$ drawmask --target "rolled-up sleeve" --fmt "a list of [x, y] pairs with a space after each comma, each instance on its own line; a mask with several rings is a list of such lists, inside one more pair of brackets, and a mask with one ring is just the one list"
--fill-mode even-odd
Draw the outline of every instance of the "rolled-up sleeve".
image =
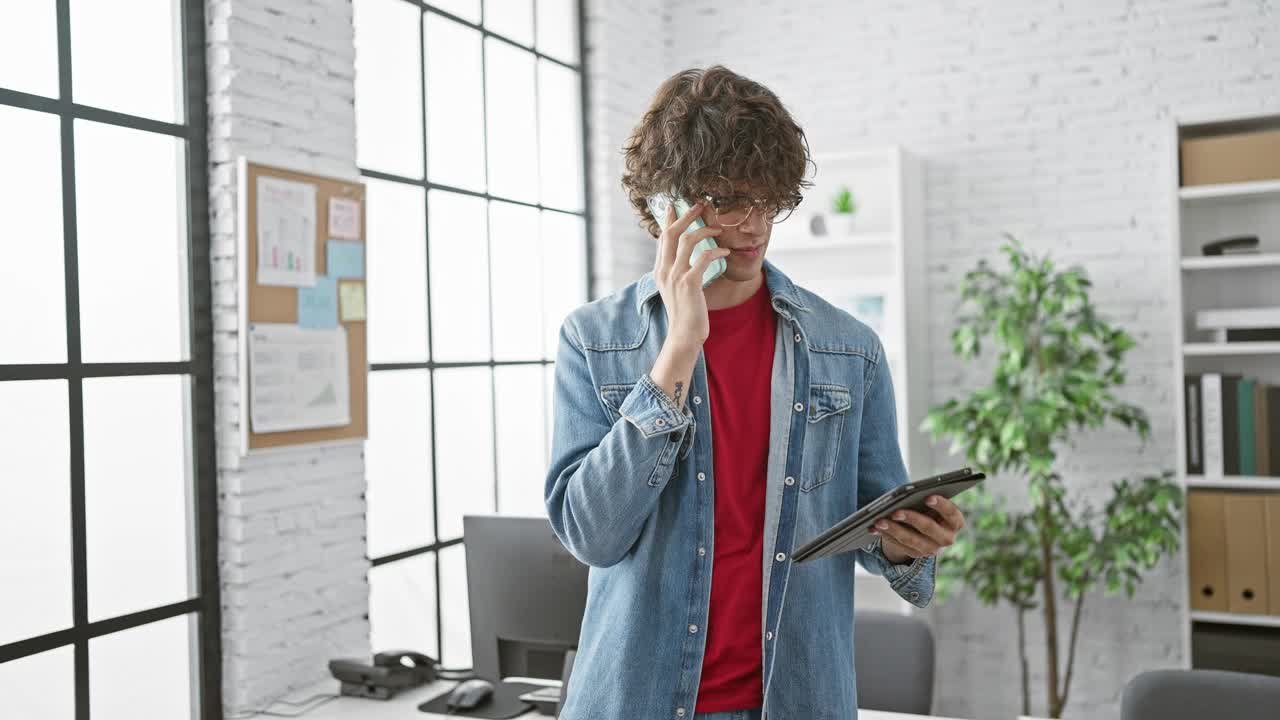
[[649, 374], [645, 373], [639, 379], [619, 407], [619, 413], [640, 431], [645, 438], [650, 438], [656, 435], [684, 431], [690, 422], [689, 418], [661, 388], [654, 382]]
[[584, 352], [568, 319], [561, 328], [554, 380], [552, 449], [544, 487], [544, 499], [552, 529], [566, 549], [584, 563], [603, 568], [620, 562], [631, 550], [674, 472], [678, 456], [694, 423], [688, 411], [683, 411], [645, 372], [616, 407], [621, 418], [614, 419], [603, 409]]
[[878, 536], [875, 541], [864, 548], [858, 553], [862, 566], [873, 574], [879, 575], [888, 580], [892, 589], [901, 597], [917, 607], [924, 607], [931, 601], [934, 591], [936, 572], [936, 560], [934, 556], [916, 557], [909, 563], [895, 564], [886, 557], [881, 546]]

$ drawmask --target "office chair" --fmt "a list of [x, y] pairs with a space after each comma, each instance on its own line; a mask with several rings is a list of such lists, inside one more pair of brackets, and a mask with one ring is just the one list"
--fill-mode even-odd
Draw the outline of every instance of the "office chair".
[[934, 642], [930, 628], [924, 621], [916, 617], [878, 610], [855, 610], [855, 664], [858, 706], [864, 709], [928, 715], [931, 710], [935, 655]]
[[1124, 689], [1122, 697], [1121, 720], [1203, 720], [1207, 718], [1230, 718], [1234, 720], [1275, 720], [1280, 707], [1280, 677], [1215, 670], [1191, 670], [1171, 669], [1144, 672], [1132, 679]]

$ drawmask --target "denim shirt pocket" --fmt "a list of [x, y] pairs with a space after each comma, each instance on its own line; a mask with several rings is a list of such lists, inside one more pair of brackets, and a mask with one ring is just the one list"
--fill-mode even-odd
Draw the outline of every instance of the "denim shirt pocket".
[[846, 387], [833, 384], [811, 384], [810, 389], [802, 468], [801, 491], [809, 492], [825, 484], [834, 477], [839, 457], [845, 420], [851, 406], [850, 390]]

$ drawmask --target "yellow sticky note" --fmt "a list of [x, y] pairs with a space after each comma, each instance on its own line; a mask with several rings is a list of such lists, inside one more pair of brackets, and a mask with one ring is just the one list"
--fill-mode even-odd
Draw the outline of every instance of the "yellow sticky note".
[[344, 281], [339, 283], [339, 294], [340, 318], [342, 322], [366, 320], [365, 284], [360, 281]]

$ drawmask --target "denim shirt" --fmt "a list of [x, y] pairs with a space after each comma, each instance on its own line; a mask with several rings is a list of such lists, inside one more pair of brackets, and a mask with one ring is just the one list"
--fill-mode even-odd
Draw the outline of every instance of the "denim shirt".
[[[554, 434], [544, 493], [551, 526], [567, 550], [590, 567], [586, 604], [571, 685], [561, 720], [692, 719], [703, 661], [712, 574], [714, 505], [713, 442], [733, 442], [733, 438], [713, 438], [704, 355], [699, 352], [684, 408], [678, 407], [648, 374], [667, 335], [667, 316], [651, 271], [626, 287], [574, 309], [561, 324], [554, 385]], [[857, 716], [853, 644], [855, 557], [871, 574], [884, 577], [901, 597], [922, 608], [934, 595], [933, 557], [893, 565], [875, 543], [851, 553], [793, 565], [792, 550], [908, 478], [898, 441], [893, 387], [881, 343], [871, 328], [792, 281], [765, 259], [765, 282], [778, 319], [773, 362], [759, 637], [762, 659], [765, 717], [781, 720], [848, 720]]]

